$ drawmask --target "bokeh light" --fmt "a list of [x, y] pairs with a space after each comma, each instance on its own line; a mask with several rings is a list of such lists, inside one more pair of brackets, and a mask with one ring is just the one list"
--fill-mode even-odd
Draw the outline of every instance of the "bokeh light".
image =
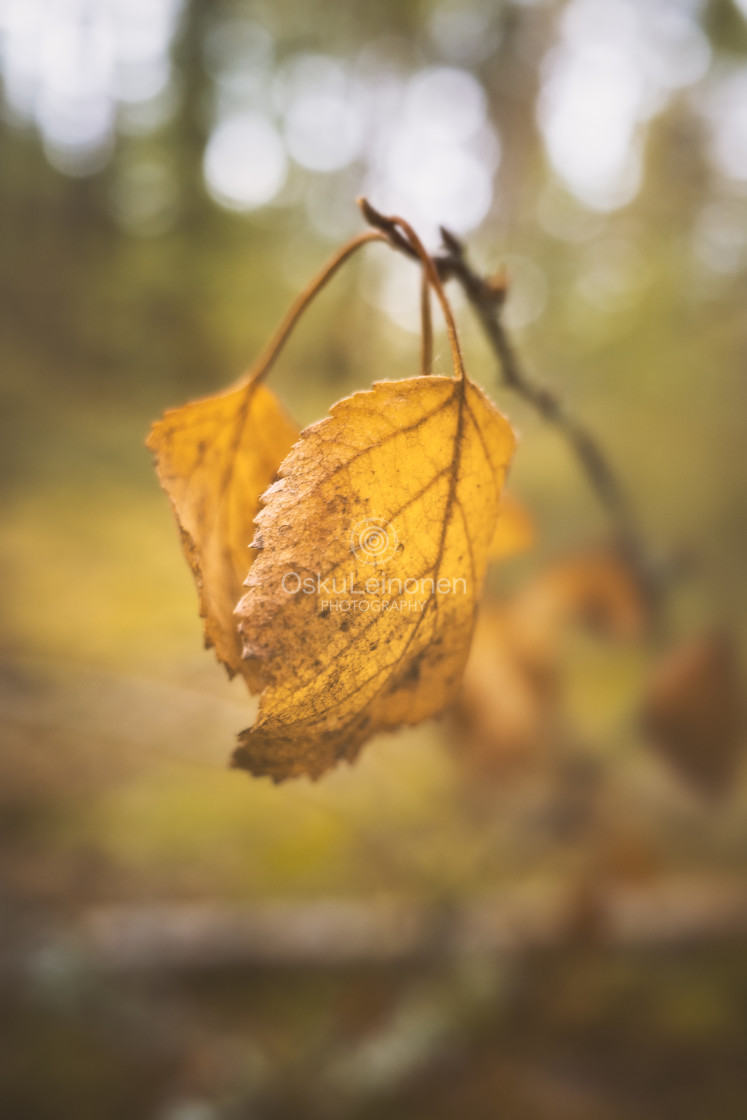
[[352, 77], [348, 68], [338, 61], [321, 55], [301, 55], [292, 60], [284, 69], [278, 80], [277, 99], [283, 111], [285, 140], [290, 154], [298, 164], [313, 171], [330, 172], [342, 169], [360, 154], [363, 145], [365, 121], [362, 91]]
[[686, 7], [643, 5], [633, 0], [570, 0], [563, 13], [561, 38], [545, 60], [543, 89], [538, 111], [550, 161], [562, 180], [586, 205], [601, 211], [616, 210], [634, 199], [643, 176], [643, 148], [648, 124], [675, 90], [693, 84], [705, 74], [710, 58], [710, 45]]
[[[99, 0], [8, 0], [0, 9], [3, 92], [7, 116], [21, 124], [35, 124], [50, 162], [59, 170], [72, 176], [89, 175], [103, 168], [113, 151], [120, 111], [136, 132], [160, 125], [169, 115], [168, 91], [172, 78], [170, 49], [181, 11], [181, 0]], [[158, 102], [155, 113], [148, 112]]]
[[206, 148], [204, 158], [204, 172], [206, 184], [212, 197], [223, 206], [238, 211], [255, 209], [269, 203], [283, 187], [287, 172], [287, 158], [279, 133], [267, 117], [259, 113], [246, 113], [225, 120], [214, 129]]
[[718, 77], [704, 96], [705, 114], [711, 130], [710, 151], [714, 164], [723, 175], [742, 182], [747, 182], [747, 65], [741, 65]]

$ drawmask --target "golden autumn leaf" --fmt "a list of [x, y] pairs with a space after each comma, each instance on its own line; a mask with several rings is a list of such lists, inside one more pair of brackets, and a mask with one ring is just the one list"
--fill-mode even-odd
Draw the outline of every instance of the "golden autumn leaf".
[[213, 648], [231, 676], [241, 672], [253, 687], [252, 666], [241, 659], [241, 646], [234, 612], [252, 557], [249, 549], [261, 496], [300, 432], [271, 391], [259, 382], [244, 381], [237, 388], [169, 410], [153, 425], [146, 444], [154, 454], [159, 481], [169, 497], [179, 527], [184, 551], [198, 586], [206, 646]]
[[247, 590], [237, 609], [246, 658], [256, 664], [266, 685], [255, 726], [242, 733], [234, 764], [277, 780], [303, 774], [316, 777], [342, 759], [354, 760], [363, 742], [376, 732], [418, 722], [441, 712], [456, 695], [468, 651], [507, 469], [516, 443], [508, 422], [469, 378], [419, 378], [379, 383], [334, 405], [327, 418], [305, 430], [281, 467], [257, 520], [256, 555], [246, 582]]

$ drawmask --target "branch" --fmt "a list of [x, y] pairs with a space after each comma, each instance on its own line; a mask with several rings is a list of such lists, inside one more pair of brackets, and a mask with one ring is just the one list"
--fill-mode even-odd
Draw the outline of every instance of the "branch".
[[[631, 505], [615, 473], [594, 437], [586, 427], [570, 413], [550, 389], [532, 379], [523, 366], [502, 322], [501, 312], [507, 293], [506, 276], [482, 277], [469, 263], [463, 245], [454, 235], [441, 227], [444, 251], [431, 259], [442, 282], [453, 278], [462, 288], [497, 359], [503, 383], [524, 399], [546, 420], [559, 430], [571, 447], [598, 498], [612, 520], [620, 548], [652, 604], [661, 596], [664, 581], [661, 566], [654, 562], [651, 549], [640, 528]], [[359, 199], [358, 204], [366, 221], [374, 228], [384, 234], [392, 247], [412, 259], [418, 260], [418, 253], [402, 232], [400, 220], [382, 215], [365, 199]]]
[[592, 935], [603, 945], [629, 947], [676, 946], [743, 936], [747, 929], [747, 896], [742, 882], [731, 878], [675, 877], [640, 886], [599, 883], [590, 890], [562, 883], [539, 894], [517, 887], [438, 905], [407, 898], [378, 902], [326, 898], [304, 902], [288, 899], [233, 906], [215, 903], [104, 906], [83, 911], [71, 925], [38, 930], [0, 958], [0, 982], [20, 970], [31, 946], [76, 945], [84, 959], [106, 971], [133, 972], [236, 965], [330, 967], [354, 964], [388, 964], [470, 956], [476, 951], [507, 954], [572, 943], [575, 937]]

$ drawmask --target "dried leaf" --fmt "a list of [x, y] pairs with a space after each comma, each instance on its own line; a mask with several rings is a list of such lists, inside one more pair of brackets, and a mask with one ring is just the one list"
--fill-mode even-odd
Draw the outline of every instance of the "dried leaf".
[[206, 646], [215, 648], [216, 654], [232, 676], [241, 671], [253, 687], [252, 666], [241, 660], [241, 645], [234, 612], [252, 557], [249, 550], [261, 496], [300, 432], [265, 385], [245, 381], [233, 390], [195, 401], [167, 412], [152, 428], [146, 444], [154, 454], [159, 481], [170, 499], [181, 535], [182, 544], [199, 590]]
[[235, 765], [279, 780], [304, 773], [316, 777], [343, 758], [353, 760], [365, 740], [378, 731], [416, 723], [442, 711], [457, 693], [471, 638], [475, 612], [494, 532], [505, 474], [516, 443], [511, 427], [470, 380], [433, 377], [379, 383], [334, 405], [329, 417], [307, 429], [287, 458], [257, 520], [260, 549], [247, 578], [248, 591], [237, 608], [246, 658], [256, 660], [266, 684], [256, 725], [241, 735]]
[[577, 553], [552, 563], [524, 586], [511, 601], [508, 610], [512, 639], [524, 660], [541, 666], [557, 660], [559, 644], [568, 625], [586, 625], [608, 639], [629, 640], [640, 636], [648, 622], [648, 606], [630, 567], [615, 549], [602, 547]]
[[532, 768], [540, 759], [542, 746], [549, 740], [556, 709], [557, 683], [554, 666], [545, 666], [543, 672], [538, 672], [535, 662], [528, 664], [515, 644], [508, 611], [497, 604], [481, 608], [454, 715], [455, 745], [461, 762], [480, 779], [506, 779]]
[[723, 634], [708, 634], [689, 641], [671, 652], [655, 669], [644, 704], [643, 719], [644, 727], [667, 760], [684, 779], [705, 794], [724, 794], [733, 782], [739, 761], [741, 741], [744, 730], [744, 701], [735, 648], [730, 638]]

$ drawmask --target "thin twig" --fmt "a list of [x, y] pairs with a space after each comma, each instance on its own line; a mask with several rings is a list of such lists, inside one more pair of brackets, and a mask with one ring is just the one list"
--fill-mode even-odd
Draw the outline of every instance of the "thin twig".
[[[503, 383], [524, 399], [563, 434], [582, 466], [591, 485], [615, 526], [619, 545], [648, 596], [653, 602], [661, 593], [661, 574], [654, 565], [650, 548], [641, 531], [630, 503], [616, 475], [596, 440], [586, 427], [568, 411], [556, 395], [547, 387], [534, 381], [524, 368], [502, 322], [501, 311], [507, 292], [506, 277], [486, 278], [476, 272], [467, 259], [463, 245], [452, 233], [442, 228], [444, 251], [430, 258], [441, 281], [453, 279], [459, 283], [475, 313], [498, 361]], [[365, 199], [358, 199], [364, 217], [371, 226], [386, 235], [392, 247], [413, 259], [420, 258], [398, 227], [400, 223], [381, 214]]]

